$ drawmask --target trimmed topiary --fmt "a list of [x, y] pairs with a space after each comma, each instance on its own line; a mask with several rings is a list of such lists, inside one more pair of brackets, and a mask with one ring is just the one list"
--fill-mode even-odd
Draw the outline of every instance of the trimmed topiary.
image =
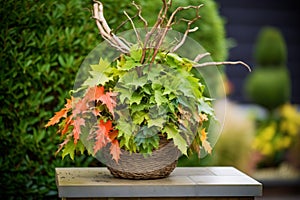
[[280, 67], [285, 67], [287, 58], [287, 50], [285, 42], [283, 37], [281, 33], [277, 28], [271, 27], [266, 27], [261, 30], [261, 31], [258, 36], [254, 53], [254, 56], [256, 63], [259, 67], [266, 68], [271, 67], [269, 68]]
[[257, 65], [251, 74], [247, 78], [245, 86], [245, 91], [249, 99], [254, 103], [264, 107], [269, 110], [273, 110], [279, 106], [289, 101], [291, 92], [290, 85], [290, 79], [288, 70], [286, 66], [286, 59], [287, 55], [285, 43], [282, 35], [280, 31], [276, 28], [266, 27], [268, 28], [263, 28], [258, 36], [255, 48], [254, 58]]

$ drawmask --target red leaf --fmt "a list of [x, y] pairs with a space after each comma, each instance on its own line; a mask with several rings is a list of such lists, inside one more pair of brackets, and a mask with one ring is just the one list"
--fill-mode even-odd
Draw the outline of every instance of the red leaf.
[[109, 133], [109, 137], [112, 142], [118, 135], [118, 130], [114, 130], [110, 132]]
[[114, 108], [116, 105], [116, 101], [111, 97], [116, 96], [116, 93], [110, 92], [108, 92], [99, 97], [99, 99], [102, 103], [106, 105], [111, 114], [114, 116]]
[[102, 86], [93, 86], [95, 87], [90, 87], [87, 91], [83, 100], [83, 102], [100, 101], [107, 107], [110, 113], [114, 116], [114, 114], [113, 110], [116, 105], [116, 102], [113, 97], [114, 97], [118, 94], [117, 93], [111, 92], [106, 92], [105, 94], [104, 87]]
[[96, 136], [95, 138], [96, 140], [94, 148], [94, 154], [98, 153], [96, 152], [98, 151], [108, 144], [108, 142], [110, 142], [109, 136], [108, 136], [110, 131], [112, 130], [112, 122], [108, 120], [108, 121], [105, 122], [102, 120], [101, 119], [98, 125], [98, 128], [96, 132]]
[[75, 105], [73, 109], [72, 114], [75, 116], [81, 113], [83, 113], [87, 111], [88, 110], [88, 106], [86, 101], [84, 99], [80, 99]]
[[121, 151], [120, 149], [119, 142], [116, 140], [115, 140], [111, 142], [110, 151], [111, 154], [114, 160], [118, 163], [118, 161], [120, 158]]
[[100, 111], [97, 107], [94, 108], [93, 109], [92, 107], [91, 112], [95, 117], [100, 116], [101, 116]]
[[74, 126], [73, 130], [74, 144], [77, 144], [78, 139], [79, 141], [80, 127], [81, 125], [85, 125], [85, 123], [84, 119], [79, 117], [78, 115], [73, 121], [72, 125]]
[[104, 87], [102, 86], [93, 86], [95, 87], [90, 87], [85, 95], [84, 99], [88, 102], [93, 101], [95, 101], [99, 99], [104, 93]]

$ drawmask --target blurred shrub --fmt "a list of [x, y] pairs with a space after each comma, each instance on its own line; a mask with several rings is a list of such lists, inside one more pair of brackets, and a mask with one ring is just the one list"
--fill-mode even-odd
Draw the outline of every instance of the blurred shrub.
[[77, 69], [84, 58], [97, 42], [97, 36], [94, 23], [90, 18], [91, 14], [86, 8], [90, 7], [90, 1], [83, 2], [79, 0], [73, 1], [37, 1], [33, 0], [23, 1], [11, 1], [3, 1], [0, 10], [1, 21], [0, 26], [0, 74], [1, 80], [0, 99], [1, 103], [0, 120], [0, 136], [1, 144], [0, 149], [1, 153], [0, 164], [0, 196], [6, 199], [40, 199], [49, 196], [56, 195], [56, 189], [54, 177], [54, 168], [58, 166], [67, 166], [72, 165], [85, 166], [90, 162], [90, 158], [79, 158], [74, 164], [68, 160], [62, 161], [54, 156], [58, 142], [54, 129], [44, 129], [44, 124], [63, 104], [68, 91], [72, 88]]
[[266, 27], [262, 29], [257, 38], [256, 45], [254, 53], [254, 57], [257, 65], [263, 68], [271, 67], [282, 67], [286, 64], [287, 56], [287, 50], [285, 42], [283, 37], [281, 33], [278, 29], [271, 27]]
[[[54, 155], [59, 141], [54, 128], [45, 129], [44, 126], [53, 113], [62, 107], [70, 89], [72, 89], [77, 70], [85, 57], [101, 40], [90, 12], [93, 2], [77, 0], [70, 1], [66, 0], [57, 1], [43, 0], [38, 1], [34, 0], [20, 1], [7, 0], [2, 2], [0, 9], [0, 78], [1, 82], [0, 93], [1, 108], [0, 113], [0, 136], [1, 144], [0, 149], [1, 153], [0, 164], [0, 197], [6, 199], [53, 199], [57, 197], [55, 181], [55, 167], [64, 166], [90, 166], [95, 164], [95, 160], [90, 157], [77, 157], [74, 162], [67, 159], [62, 160]], [[201, 11], [202, 18], [197, 25], [201, 29], [197, 33], [193, 33], [192, 37], [198, 41], [212, 53], [212, 57], [221, 61], [226, 55], [224, 32], [222, 21], [217, 12], [215, 3], [209, 0]], [[105, 8], [105, 15], [114, 30], [126, 18], [123, 13], [125, 9], [131, 17], [137, 11], [130, 4], [130, 0], [120, 1], [104, 0]], [[162, 2], [154, 1], [139, 1], [143, 6], [145, 12], [143, 16], [147, 19], [156, 16]], [[131, 24], [127, 23], [119, 31], [131, 29]], [[185, 1], [183, 5], [200, 3], [195, 1]], [[179, 0], [173, 2], [178, 5]]]
[[[256, 133], [255, 138], [253, 142], [253, 149], [262, 157], [257, 164], [257, 168], [268, 167], [276, 167], [284, 162], [288, 161], [288, 152], [297, 147], [297, 141], [300, 135], [300, 113], [297, 107], [290, 104], [291, 103], [287, 103], [282, 105], [271, 114], [270, 114], [265, 117], [256, 117]], [[299, 156], [295, 158], [293, 162], [299, 162]]]
[[261, 106], [269, 110], [273, 110], [290, 100], [291, 87], [289, 73], [286, 64], [286, 60], [287, 54], [286, 49], [285, 42], [281, 33], [278, 29], [271, 27], [264, 27], [259, 34], [256, 42], [254, 55], [256, 66], [251, 74], [247, 78], [245, 87], [245, 91], [247, 95], [252, 102]]

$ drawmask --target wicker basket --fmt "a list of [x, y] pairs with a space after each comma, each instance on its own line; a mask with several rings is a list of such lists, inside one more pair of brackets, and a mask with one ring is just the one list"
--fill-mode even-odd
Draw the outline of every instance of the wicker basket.
[[122, 149], [122, 153], [117, 164], [113, 159], [106, 159], [106, 165], [108, 169], [114, 177], [120, 178], [133, 179], [154, 179], [163, 178], [169, 176], [171, 172], [176, 168], [178, 158], [181, 154], [177, 147], [174, 145], [173, 141], [161, 140], [159, 148], [157, 150], [153, 151], [151, 155], [145, 156], [141, 154], [135, 153], [131, 153]]

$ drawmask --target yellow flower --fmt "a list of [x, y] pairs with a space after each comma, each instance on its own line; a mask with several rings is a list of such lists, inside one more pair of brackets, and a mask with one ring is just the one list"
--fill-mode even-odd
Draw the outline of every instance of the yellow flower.
[[272, 138], [275, 136], [276, 130], [276, 123], [274, 122], [272, 123], [260, 131], [261, 139], [265, 141], [269, 141], [273, 139]]
[[272, 155], [274, 151], [273, 146], [272, 144], [268, 143], [267, 143], [263, 145], [261, 149], [261, 153], [264, 155], [269, 156], [267, 155]]
[[291, 135], [295, 135], [297, 134], [299, 129], [300, 129], [300, 112], [298, 112], [296, 106], [292, 106], [289, 102], [281, 107], [280, 111], [284, 120], [280, 127], [282, 131], [289, 133]]

